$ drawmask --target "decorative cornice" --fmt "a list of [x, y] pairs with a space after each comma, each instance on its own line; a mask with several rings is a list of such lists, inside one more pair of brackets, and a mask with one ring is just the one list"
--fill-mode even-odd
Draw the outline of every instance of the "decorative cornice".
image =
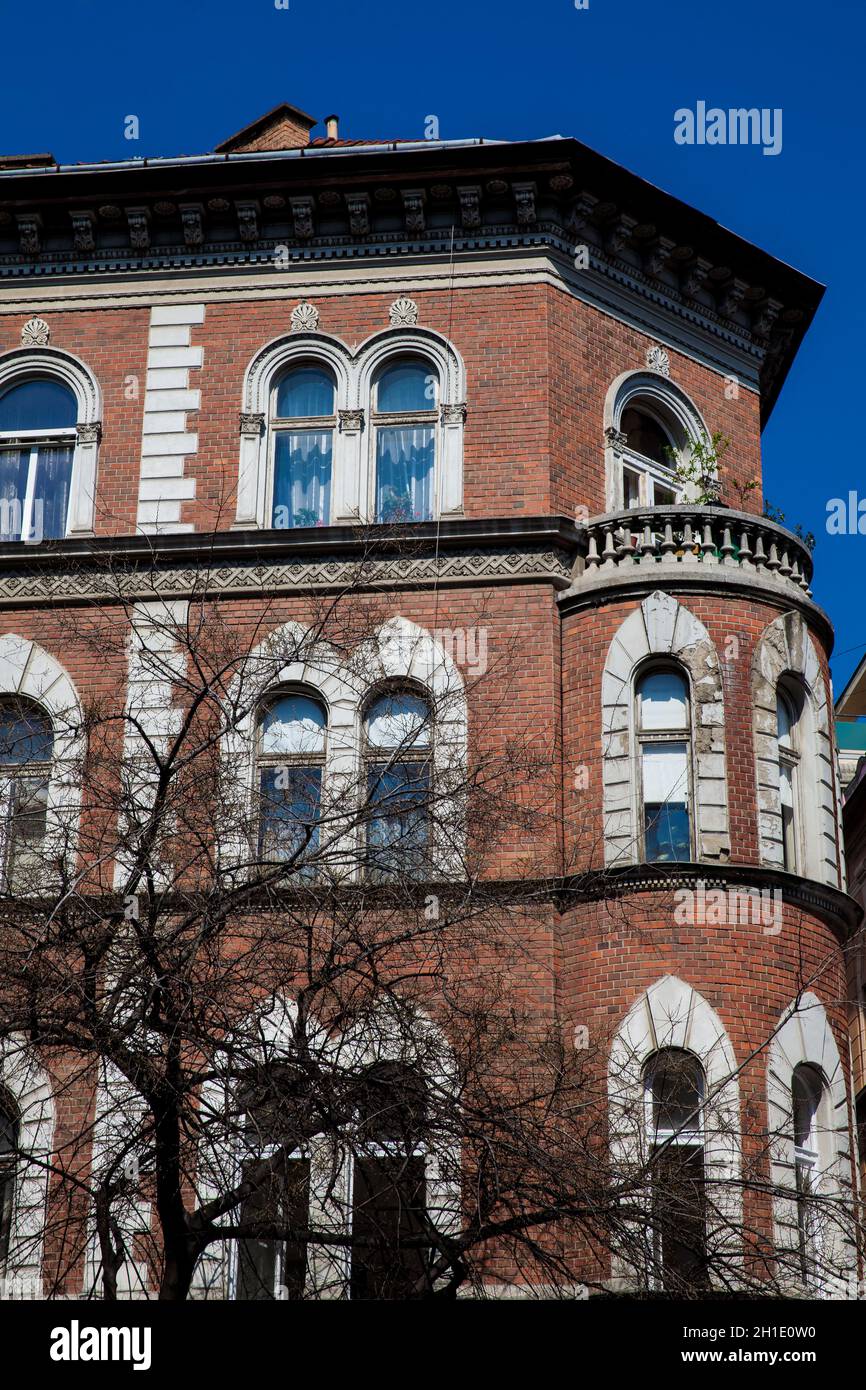
[[507, 519], [487, 522], [457, 520], [395, 528], [380, 526], [311, 528], [310, 532], [245, 531], [45, 542], [38, 547], [16, 544], [0, 547], [0, 605], [105, 603], [122, 599], [234, 594], [255, 596], [347, 588], [365, 590], [541, 581], [561, 590], [569, 584], [575, 556], [584, 544], [580, 533], [566, 518]]

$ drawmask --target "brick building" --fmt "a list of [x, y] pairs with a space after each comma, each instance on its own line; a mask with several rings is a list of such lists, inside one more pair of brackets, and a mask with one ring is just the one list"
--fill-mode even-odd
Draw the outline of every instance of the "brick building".
[[[437, 680], [449, 686], [449, 733], [436, 746], [472, 746], [481, 725], [492, 747], [530, 730], [559, 751], [544, 826], [499, 845], [485, 872], [535, 885], [534, 916], [515, 984], [562, 1033], [604, 1036], [610, 1080], [609, 1147], [624, 1162], [661, 1146], [689, 1167], [696, 1190], [713, 1174], [720, 1200], [692, 1208], [689, 1240], [665, 1236], [651, 1286], [694, 1275], [714, 1226], [728, 1220], [769, 1277], [781, 1260], [788, 1285], [822, 1288], [828, 1269], [847, 1279], [857, 1270], [853, 1236], [817, 1235], [811, 1207], [825, 1197], [850, 1206], [855, 1157], [848, 1061], [844, 946], [859, 918], [845, 887], [829, 670], [831, 624], [811, 596], [812, 555], [793, 534], [762, 516], [760, 435], [822, 294], [816, 283], [571, 138], [526, 142], [349, 140], [284, 104], [202, 156], [59, 167], [49, 155], [0, 159], [0, 604], [0, 678], [6, 734], [3, 869], [10, 901], [40, 855], [40, 837], [88, 818], [92, 784], [63, 773], [87, 720], [68, 717], [119, 691], [137, 692], [141, 737], [166, 738], [173, 691], [146, 674], [161, 615], [204, 595], [225, 622], [269, 641], [337, 590], [383, 594], [367, 691], [332, 668], [324, 679], [288, 666], [261, 696], [279, 726], [314, 730], [305, 772], [318, 789], [371, 752], [377, 728], [436, 708]], [[58, 1088], [59, 1060], [7, 1043], [4, 1066], [6, 1273], [52, 1291], [86, 1289], [93, 1264], [39, 1233], [55, 1188], [25, 1155], [55, 1152], [87, 1118], [76, 1161], [101, 1139], [99, 1085]], [[575, 1242], [574, 1279], [634, 1287], [640, 1260]], [[267, 714], [231, 731], [250, 787], [268, 777]], [[105, 574], [128, 577], [138, 628], [123, 648], [98, 634], [113, 612]], [[205, 1259], [198, 1290], [241, 1297], [244, 1276], [232, 1254]], [[497, 658], [507, 646], [518, 652], [517, 683], [496, 707]], [[147, 1261], [127, 1258], [121, 1271], [131, 1289], [149, 1288]], [[659, 1096], [676, 1061], [682, 1115]], [[112, 856], [101, 887], [124, 891], [122, 855]], [[381, 827], [371, 841], [386, 859], [393, 848]]]

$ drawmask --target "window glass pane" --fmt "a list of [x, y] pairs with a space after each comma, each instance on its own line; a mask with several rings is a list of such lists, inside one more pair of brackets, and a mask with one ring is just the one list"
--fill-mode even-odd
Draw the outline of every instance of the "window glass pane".
[[39, 448], [34, 491], [33, 512], [31, 518], [31, 538], [37, 542], [43, 538], [54, 539], [65, 537], [71, 481], [73, 449], [67, 448]]
[[260, 719], [260, 751], [262, 755], [299, 754], [320, 753], [324, 751], [327, 722], [326, 710], [322, 703], [300, 693], [285, 695], [269, 704]]
[[620, 430], [626, 434], [628, 446], [645, 457], [670, 468], [672, 462], [666, 450], [671, 447], [671, 441], [667, 434], [653, 417], [631, 406], [623, 412], [620, 424]]
[[695, 1130], [700, 1124], [700, 1108], [703, 1092], [703, 1073], [697, 1059], [685, 1052], [675, 1049], [669, 1049], [651, 1061], [649, 1077], [652, 1100], [654, 1130], [675, 1133], [684, 1129]]
[[14, 1153], [18, 1142], [18, 1119], [17, 1112], [10, 1101], [0, 1097], [0, 1154], [4, 1155]]
[[428, 746], [431, 735], [430, 709], [426, 700], [420, 696], [403, 692], [389, 692], [374, 701], [367, 712], [365, 723], [367, 741], [372, 747], [393, 749]]
[[640, 705], [641, 728], [645, 731], [676, 729], [686, 729], [688, 725], [687, 690], [685, 679], [673, 671], [654, 671], [643, 677], [639, 683], [638, 690]]
[[381, 522], [429, 521], [433, 514], [433, 486], [435, 451], [435, 436], [433, 427], [381, 427], [377, 433], [377, 520]]
[[437, 375], [431, 364], [423, 361], [404, 361], [387, 368], [377, 380], [377, 411], [395, 413], [436, 409], [436, 397]]
[[645, 746], [642, 753], [645, 852], [648, 862], [687, 861], [691, 858], [688, 806], [688, 784], [686, 744], [660, 743]]
[[354, 1166], [352, 1233], [359, 1243], [352, 1251], [350, 1294], [353, 1299], [404, 1300], [421, 1296], [428, 1291], [428, 1254], [422, 1246], [404, 1244], [423, 1233], [426, 1197], [424, 1159], [419, 1157], [377, 1157], [357, 1159]]
[[[306, 1244], [298, 1238], [282, 1240], [267, 1236], [252, 1235], [239, 1242], [237, 1298], [244, 1300], [302, 1299], [306, 1276]], [[245, 1199], [241, 1211], [241, 1222], [254, 1231], [257, 1225], [264, 1227], [268, 1223], [281, 1224], [290, 1230], [303, 1231], [309, 1225], [309, 1191], [310, 1165], [308, 1159], [287, 1158]], [[250, 1172], [254, 1164], [253, 1160], [244, 1165], [244, 1175]]]
[[373, 811], [367, 826], [367, 857], [368, 871], [372, 877], [388, 877], [392, 876], [423, 877], [428, 869], [427, 844], [428, 840], [427, 805], [429, 790], [429, 769], [426, 763], [394, 763], [368, 769], [368, 797]]
[[653, 490], [653, 506], [671, 506], [675, 504], [676, 500], [676, 496], [675, 492], [656, 483]]
[[703, 1148], [672, 1145], [656, 1154], [653, 1161], [653, 1206], [652, 1217], [657, 1258], [665, 1290], [675, 1294], [692, 1293], [707, 1286], [706, 1203]]
[[47, 827], [48, 781], [40, 777], [19, 776], [13, 779], [9, 787], [9, 820], [7, 828], [7, 853], [6, 872], [9, 885], [17, 890], [33, 885], [44, 870], [44, 858], [42, 849]]
[[53, 753], [53, 734], [50, 720], [38, 709], [24, 702], [16, 701], [6, 701], [0, 705], [0, 766], [20, 765], [35, 762], [49, 762]]
[[30, 450], [0, 449], [0, 541], [20, 541], [28, 478], [30, 454]]
[[794, 1142], [798, 1148], [814, 1150], [817, 1146], [816, 1131], [816, 1122], [822, 1091], [820, 1079], [810, 1067], [797, 1066], [793, 1072], [792, 1087]]
[[623, 469], [624, 506], [628, 508], [640, 507], [640, 480], [638, 474], [629, 469]]
[[275, 404], [275, 415], [279, 418], [305, 418], [334, 415], [334, 383], [329, 374], [321, 368], [308, 366], [295, 369], [282, 379], [277, 388]]
[[777, 696], [777, 733], [780, 746], [793, 748], [792, 735], [793, 720], [791, 708], [784, 696], [780, 692]]
[[58, 381], [49, 379], [37, 379], [19, 383], [12, 386], [0, 395], [0, 431], [31, 430], [46, 430], [74, 427], [77, 421], [77, 404], [73, 393]]
[[416, 1068], [396, 1062], [382, 1062], [369, 1068], [364, 1076], [361, 1097], [358, 1107], [359, 1136], [366, 1142], [401, 1145], [404, 1149], [411, 1149], [422, 1141], [426, 1126], [426, 1091], [423, 1079]]
[[318, 766], [305, 767], [291, 764], [262, 768], [260, 773], [259, 852], [263, 858], [276, 862], [316, 854], [319, 838], [318, 822], [321, 794], [322, 769]]
[[273, 509], [272, 524], [278, 529], [329, 525], [330, 517], [330, 497], [333, 439], [333, 431], [279, 431], [275, 438]]

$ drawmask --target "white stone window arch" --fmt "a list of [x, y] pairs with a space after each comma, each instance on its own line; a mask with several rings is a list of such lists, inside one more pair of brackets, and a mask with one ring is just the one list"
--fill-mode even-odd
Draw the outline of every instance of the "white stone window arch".
[[45, 877], [34, 885], [41, 891], [49, 887], [54, 878], [53, 860], [64, 859], [68, 871], [75, 869], [84, 751], [84, 718], [78, 695], [68, 674], [56, 659], [34, 642], [11, 633], [0, 636], [0, 698], [20, 699], [44, 714], [50, 722], [53, 739], [50, 767], [45, 769], [48, 787], [40, 794], [40, 804], [44, 804], [45, 833], [40, 845]]
[[[838, 1281], [856, 1283], [857, 1258], [852, 1216], [854, 1198], [849, 1125], [850, 1116], [846, 1079], [836, 1040], [823, 1003], [813, 991], [803, 992], [783, 1013], [769, 1045], [767, 1083], [775, 1246], [779, 1257], [778, 1278], [792, 1288], [809, 1287], [813, 1293], [836, 1293]], [[803, 1077], [814, 1086], [816, 1104], [808, 1135], [799, 1133], [798, 1078]], [[803, 1162], [810, 1159], [809, 1198], [803, 1191]]]
[[9, 1242], [5, 1261], [0, 1267], [0, 1274], [4, 1282], [4, 1298], [43, 1297], [43, 1259], [46, 1209], [53, 1152], [55, 1109], [51, 1080], [24, 1036], [13, 1035], [0, 1045], [0, 1086], [14, 1105], [17, 1115], [17, 1145], [9, 1213]]
[[[838, 851], [837, 791], [831, 717], [823, 674], [812, 638], [802, 617], [793, 611], [779, 616], [766, 627], [756, 646], [752, 663], [753, 726], [759, 819], [759, 841], [761, 862], [775, 868], [790, 867], [790, 871], [836, 887], [844, 886]], [[793, 863], [786, 865], [784, 799], [787, 795], [784, 764], [789, 761], [784, 721], [780, 748], [779, 695], [786, 697], [791, 715], [795, 715], [791, 752], [797, 756], [790, 791], [794, 798]]]
[[[11, 429], [0, 434], [0, 445], [12, 446], [19, 439], [19, 448], [35, 448], [43, 432], [47, 443], [56, 446], [68, 443], [72, 453], [65, 521], [61, 534], [67, 536], [92, 535], [94, 530], [98, 448], [101, 435], [102, 394], [96, 378], [81, 360], [68, 352], [46, 346], [20, 348], [0, 355], [0, 398], [17, 386], [31, 381], [46, 380], [63, 386], [71, 393], [75, 403], [75, 420], [61, 431], [30, 429], [21, 432]], [[33, 539], [34, 515], [29, 497], [21, 499], [22, 512], [28, 512]]]
[[282, 336], [263, 347], [252, 360], [245, 375], [240, 423], [241, 445], [235, 527], [267, 529], [273, 525], [275, 452], [277, 429], [273, 428], [276, 394], [280, 381], [295, 369], [310, 365], [328, 374], [334, 383], [333, 408], [317, 424], [332, 435], [332, 447], [329, 522], [343, 519], [345, 511], [344, 491], [347, 469], [352, 472], [354, 448], [347, 410], [351, 396], [352, 358], [348, 348], [338, 339], [314, 332], [301, 332]]
[[[236, 1184], [242, 1174], [245, 1148], [247, 1160], [260, 1152], [254, 1138], [239, 1147], [237, 1125], [231, 1133], [222, 1117], [239, 1114], [236, 1081], [241, 1056], [252, 1067], [281, 1066], [295, 1055], [295, 1035], [298, 1018], [295, 1002], [281, 993], [270, 998], [228, 1038], [226, 1076], [220, 1076], [219, 1058], [214, 1069], [216, 1076], [203, 1087], [201, 1132], [206, 1141], [198, 1171], [198, 1201], [201, 1206]], [[327, 1071], [360, 1077], [366, 1068], [396, 1062], [408, 1064], [421, 1073], [435, 1094], [451, 1096], [457, 1084], [452, 1054], [440, 1030], [423, 1015], [415, 1014], [407, 1038], [406, 1015], [392, 1016], [383, 1006], [374, 1009], [372, 1016], [349, 1031], [335, 1036], [312, 1024], [304, 1044]], [[349, 1121], [344, 1141], [332, 1134], [305, 1141], [292, 1156], [308, 1165], [308, 1183], [306, 1191], [310, 1229], [340, 1236], [352, 1230], [354, 1155], [368, 1147]], [[423, 1155], [426, 1204], [429, 1217], [438, 1228], [453, 1234], [460, 1228], [460, 1146], [449, 1141], [424, 1146]], [[347, 1247], [312, 1244], [307, 1250], [303, 1297], [348, 1297], [351, 1285], [351, 1253]], [[242, 1297], [242, 1274], [236, 1241], [211, 1244], [196, 1268], [193, 1286], [199, 1296], [222, 1298]], [[275, 1297], [286, 1298], [288, 1291], [279, 1287], [279, 1257], [274, 1261]]]
[[[430, 489], [430, 516], [434, 518], [463, 515], [463, 433], [466, 414], [466, 393], [465, 370], [461, 357], [445, 338], [428, 328], [390, 328], [371, 337], [358, 350], [357, 394], [359, 406], [366, 411], [369, 424], [366, 450], [362, 451], [360, 493], [365, 515], [372, 520], [383, 519], [377, 500], [377, 443], [384, 430], [406, 428], [400, 432], [428, 430], [432, 436], [434, 459]], [[407, 411], [379, 409], [378, 385], [389, 368], [402, 362], [418, 362], [427, 370], [426, 394], [430, 397], [431, 410]]]
[[605, 401], [604, 417], [606, 492], [606, 510], [617, 511], [630, 507], [667, 505], [690, 500], [675, 476], [676, 462], [688, 460], [690, 441], [707, 442], [710, 437], [700, 412], [685, 392], [667, 378], [653, 371], [642, 370], [623, 373], [610, 384]]
[[[435, 432], [436, 458], [432, 497], [434, 517], [463, 515], [463, 434], [466, 411], [466, 380], [463, 360], [449, 341], [433, 330], [417, 327], [393, 327], [371, 336], [354, 351], [338, 338], [317, 332], [299, 332], [281, 336], [258, 351], [245, 373], [240, 420], [241, 444], [235, 528], [266, 528], [272, 525], [274, 431], [270, 426], [274, 388], [280, 379], [295, 367], [313, 363], [334, 375], [334, 414], [327, 417], [327, 428], [333, 432], [329, 520], [333, 525], [375, 520], [374, 428], [371, 421], [376, 379], [390, 359], [419, 358], [429, 362], [436, 408], [430, 412]], [[304, 428], [317, 428], [322, 421], [303, 421]]]
[[690, 687], [688, 739], [691, 751], [693, 805], [689, 819], [695, 859], [725, 863], [731, 856], [726, 778], [724, 704], [719, 660], [712, 639], [703, 624], [670, 594], [655, 590], [623, 622], [609, 645], [602, 677], [602, 737], [605, 864], [640, 862], [643, 842], [641, 815], [641, 738], [637, 723], [635, 689], [642, 672], [653, 669], [652, 662], [676, 666], [688, 673]]
[[666, 974], [635, 1001], [613, 1038], [609, 1060], [608, 1085], [611, 1163], [615, 1182], [624, 1184], [633, 1199], [645, 1206], [645, 1218], [627, 1249], [613, 1254], [612, 1279], [621, 1286], [657, 1287], [657, 1254], [652, 1227], [652, 1151], [659, 1137], [647, 1114], [647, 1080], [655, 1059], [670, 1051], [693, 1056], [700, 1065], [705, 1083], [698, 1125], [692, 1124], [692, 1140], [699, 1129], [703, 1153], [703, 1179], [708, 1191], [705, 1234], [711, 1269], [729, 1276], [740, 1267], [742, 1229], [740, 1097], [736, 1057], [721, 1019], [706, 999], [683, 980]]

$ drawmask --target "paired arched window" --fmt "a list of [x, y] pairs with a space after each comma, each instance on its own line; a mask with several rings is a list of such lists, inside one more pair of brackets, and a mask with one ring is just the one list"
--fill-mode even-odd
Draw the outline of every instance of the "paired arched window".
[[635, 691], [635, 713], [639, 766], [640, 824], [642, 832], [643, 856], [647, 862], [689, 861], [692, 857], [693, 834], [690, 811], [692, 778], [691, 767], [691, 724], [688, 680], [678, 667], [671, 666], [653, 666], [638, 678]]
[[271, 486], [270, 511], [273, 526], [280, 529], [330, 525], [334, 438], [336, 426], [335, 382], [331, 373], [318, 362], [298, 364], [279, 379], [272, 392], [270, 427], [271, 466], [270, 470]]
[[792, 1076], [792, 1111], [798, 1235], [800, 1266], [804, 1281], [808, 1283], [814, 1276], [820, 1260], [820, 1233], [819, 1212], [816, 1201], [820, 1191], [822, 1134], [826, 1132], [825, 1098], [826, 1090], [823, 1078], [817, 1068], [807, 1062], [795, 1066]]
[[777, 688], [776, 707], [783, 865], [786, 870], [793, 873], [799, 872], [801, 855], [800, 846], [801, 823], [800, 798], [800, 719], [804, 704], [802, 694], [792, 683], [782, 681]]
[[369, 878], [380, 880], [396, 877], [423, 878], [429, 874], [430, 854], [429, 810], [433, 732], [432, 709], [426, 696], [414, 690], [396, 687], [379, 694], [367, 707], [363, 723], [367, 803], [366, 810], [366, 871]]
[[698, 1057], [682, 1048], [666, 1048], [652, 1055], [645, 1065], [644, 1076], [647, 1134], [652, 1180], [652, 1226], [655, 1270], [665, 1289], [677, 1293], [705, 1286], [707, 1275], [704, 1108], [706, 1085], [704, 1072]]
[[387, 363], [374, 380], [371, 418], [375, 457], [375, 488], [374, 511], [376, 521], [384, 523], [430, 520], [434, 517], [439, 380], [438, 374], [428, 361], [419, 357], [408, 357]]
[[0, 540], [38, 543], [44, 538], [59, 538], [66, 535], [69, 514], [78, 407], [74, 392], [52, 376], [21, 379], [15, 379], [0, 392]]
[[302, 874], [312, 874], [318, 849], [322, 785], [326, 753], [328, 718], [327, 709], [322, 701], [302, 691], [284, 691], [275, 693], [262, 703], [258, 712], [256, 769], [258, 805], [258, 855], [268, 862], [292, 861]]
[[5, 1089], [0, 1088], [0, 1271], [4, 1270], [8, 1254], [14, 1211], [15, 1195], [15, 1181], [20, 1129], [20, 1116], [15, 1102]]
[[0, 877], [3, 892], [20, 891], [38, 885], [44, 867], [42, 852], [47, 830], [48, 795], [54, 745], [51, 719], [33, 702], [23, 697], [7, 697], [0, 699]]

